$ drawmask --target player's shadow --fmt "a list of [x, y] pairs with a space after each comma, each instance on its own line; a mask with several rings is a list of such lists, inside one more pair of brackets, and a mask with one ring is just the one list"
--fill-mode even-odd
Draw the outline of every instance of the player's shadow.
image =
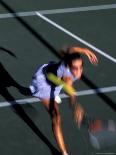
[[[15, 99], [10, 93], [8, 90], [9, 87], [14, 87], [18, 89], [18, 90], [21, 94], [30, 96], [31, 94], [30, 90], [29, 89], [18, 84], [12, 77], [5, 68], [1, 62], [0, 63], [0, 95], [2, 96], [10, 103], [13, 110], [33, 131], [50, 149], [53, 155], [60, 155], [59, 151], [54, 147], [44, 135], [38, 128], [34, 123], [29, 116], [30, 114], [32, 117], [35, 116], [35, 110], [31, 108], [33, 107], [31, 106], [25, 107], [25, 105], [22, 109], [22, 106], [17, 103]], [[3, 47], [0, 47], [0, 51], [5, 52], [9, 54], [10, 54], [10, 56], [17, 58], [15, 54], [11, 51]]]
[[11, 76], [0, 62], [0, 95], [1, 95], [10, 103], [13, 110], [23, 121], [27, 124], [40, 139], [49, 147], [53, 155], [60, 155], [59, 151], [56, 149], [44, 135], [34, 123], [24, 110], [21, 105], [18, 104], [13, 96], [9, 93], [8, 88], [8, 87], [13, 86], [17, 88], [21, 94], [25, 95], [29, 95], [30, 91], [26, 88], [18, 84]]
[[30, 95], [31, 94], [29, 88], [24, 87], [18, 84], [11, 76], [4, 67], [0, 61], [0, 94], [3, 96], [7, 96], [7, 92], [6, 94], [8, 88], [12, 86], [18, 89], [19, 92], [24, 95]]
[[[19, 92], [24, 95], [31, 95], [29, 88], [24, 87], [18, 84], [11, 76], [2, 64], [0, 61], [0, 93], [4, 94], [5, 97], [7, 95], [5, 93], [7, 88], [12, 86], [18, 89]], [[11, 51], [10, 50], [3, 47], [0, 47], [0, 52], [4, 52], [17, 59], [16, 55]]]

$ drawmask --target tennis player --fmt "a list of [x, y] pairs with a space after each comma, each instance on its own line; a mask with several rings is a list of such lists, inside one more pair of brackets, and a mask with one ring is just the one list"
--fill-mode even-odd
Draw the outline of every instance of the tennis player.
[[[65, 145], [62, 131], [61, 126], [61, 119], [59, 109], [59, 104], [61, 101], [59, 94], [62, 88], [62, 86], [61, 85], [57, 86], [47, 79], [47, 75], [48, 73], [52, 73], [56, 75], [57, 77], [62, 79], [63, 80], [68, 84], [66, 85], [72, 86], [74, 81], [80, 79], [83, 72], [83, 59], [81, 55], [86, 55], [91, 63], [93, 64], [97, 64], [98, 62], [98, 60], [96, 56], [93, 52], [86, 48], [76, 47], [69, 47], [64, 51], [65, 50], [61, 50], [61, 52], [62, 60], [59, 62], [58, 63], [52, 62], [43, 65], [38, 68], [32, 79], [31, 86], [30, 84], [30, 88], [32, 95], [33, 96], [39, 98], [43, 104], [45, 106], [51, 117], [52, 123], [52, 128], [57, 144], [62, 155], [68, 155], [68, 151]], [[79, 123], [81, 119], [83, 114], [83, 110], [79, 109], [78, 110], [75, 114], [75, 120]], [[70, 97], [70, 102], [72, 107], [76, 106], [75, 105], [76, 97], [74, 93], [73, 95], [69, 95]]]

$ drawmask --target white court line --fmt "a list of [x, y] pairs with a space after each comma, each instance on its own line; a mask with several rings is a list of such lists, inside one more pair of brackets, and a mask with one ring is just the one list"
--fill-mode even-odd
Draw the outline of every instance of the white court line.
[[[107, 87], [96, 89], [92, 89], [80, 91], [76, 92], [77, 97], [78, 96], [93, 95], [97, 93], [108, 93], [116, 91], [116, 86], [111, 86], [113, 87]], [[32, 97], [34, 98], [29, 98], [17, 100], [13, 102], [11, 103], [13, 104], [17, 104], [15, 103], [22, 104], [35, 103], [41, 101], [39, 99]], [[8, 102], [0, 102], [0, 107], [3, 107], [10, 106], [12, 105]], [[65, 94], [60, 94], [60, 97], [63, 98], [67, 98], [69, 97]]]
[[114, 155], [116, 153], [111, 153], [105, 152], [101, 153], [103, 152], [99, 153], [101, 152], [95, 154], [100, 155]]
[[[67, 8], [60, 9], [44, 10], [39, 10], [41, 11], [37, 10], [42, 14], [46, 15], [55, 14], [70, 13], [77, 12], [81, 12], [92, 11], [101, 10], [116, 9], [116, 4], [107, 4], [105, 5], [89, 6], [83, 7]], [[35, 15], [35, 11], [31, 11], [27, 12], [20, 12], [13, 14], [15, 13], [0, 14], [0, 19], [9, 18], [13, 18], [14, 16], [17, 17], [15, 16], [22, 17], [29, 16], [33, 16]]]
[[66, 29], [56, 23], [44, 16], [38, 12], [36, 12], [37, 16], [49, 23], [55, 27], [62, 31], [76, 40], [82, 43], [90, 48], [94, 50], [103, 56], [115, 63], [116, 63], [116, 59], [102, 51], [91, 44], [87, 42], [81, 38], [72, 33]]

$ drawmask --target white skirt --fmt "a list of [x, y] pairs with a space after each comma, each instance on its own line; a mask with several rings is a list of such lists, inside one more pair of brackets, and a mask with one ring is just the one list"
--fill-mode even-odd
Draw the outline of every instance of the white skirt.
[[33, 78], [30, 86], [29, 87], [31, 91], [32, 95], [33, 96], [39, 98], [40, 100], [45, 99], [56, 98], [54, 97], [58, 96], [62, 88], [62, 85], [58, 86], [56, 86], [53, 90], [52, 87], [46, 80], [46, 77], [42, 70], [43, 68], [44, 67], [48, 65], [49, 64], [45, 64], [43, 65], [38, 69]]

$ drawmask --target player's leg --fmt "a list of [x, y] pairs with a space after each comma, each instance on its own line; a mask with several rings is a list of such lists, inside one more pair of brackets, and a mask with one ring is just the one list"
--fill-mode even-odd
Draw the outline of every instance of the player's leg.
[[64, 139], [61, 126], [61, 118], [59, 110], [59, 105], [55, 102], [54, 101], [54, 106], [52, 111], [51, 111], [52, 125], [53, 132], [55, 136], [57, 143], [63, 155], [65, 152], [67, 152], [66, 147], [64, 141]]
[[52, 109], [50, 109], [50, 101], [48, 100], [42, 100], [42, 102], [49, 112], [52, 120], [52, 129], [57, 143], [60, 150], [63, 155], [68, 155], [67, 152], [66, 147], [64, 141], [64, 139], [61, 126], [61, 119], [59, 110], [59, 106], [55, 101], [53, 104]]

